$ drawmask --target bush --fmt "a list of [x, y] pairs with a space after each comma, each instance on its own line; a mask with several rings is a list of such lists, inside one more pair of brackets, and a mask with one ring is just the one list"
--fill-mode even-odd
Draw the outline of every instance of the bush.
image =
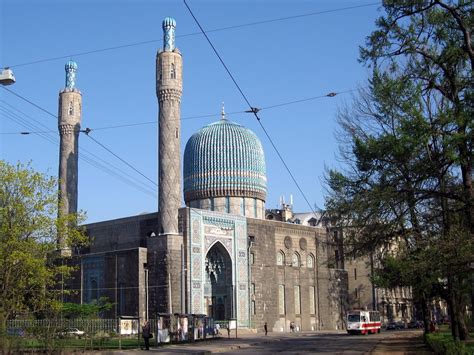
[[450, 333], [431, 333], [426, 335], [426, 341], [433, 351], [438, 354], [455, 355], [471, 355], [472, 353], [467, 347], [465, 343], [459, 341], [455, 341], [452, 337]]

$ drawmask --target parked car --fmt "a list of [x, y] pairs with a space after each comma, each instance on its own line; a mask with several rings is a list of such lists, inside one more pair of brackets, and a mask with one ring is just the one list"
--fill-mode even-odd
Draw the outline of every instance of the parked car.
[[15, 327], [12, 327], [7, 329], [7, 335], [10, 336], [17, 336], [21, 337], [25, 336], [25, 332], [24, 329]]
[[423, 322], [415, 320], [413, 320], [408, 323], [407, 327], [411, 329], [419, 328], [423, 328]]
[[63, 330], [59, 332], [58, 331], [58, 336], [63, 337], [72, 337], [81, 338], [85, 336], [85, 332], [76, 328], [67, 328]]
[[395, 330], [404, 329], [405, 327], [405, 325], [403, 321], [392, 321], [388, 323], [386, 327], [386, 330]]

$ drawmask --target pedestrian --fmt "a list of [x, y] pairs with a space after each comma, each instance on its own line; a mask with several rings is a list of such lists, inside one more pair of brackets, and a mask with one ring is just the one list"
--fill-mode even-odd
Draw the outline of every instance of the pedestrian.
[[290, 331], [293, 332], [294, 332], [295, 325], [293, 321], [291, 322], [290, 323]]
[[264, 323], [264, 328], [265, 336], [267, 336], [268, 330], [267, 326], [267, 322]]
[[144, 340], [145, 346], [145, 350], [149, 350], [149, 340], [151, 336], [149, 321], [145, 321], [142, 327], [142, 336]]

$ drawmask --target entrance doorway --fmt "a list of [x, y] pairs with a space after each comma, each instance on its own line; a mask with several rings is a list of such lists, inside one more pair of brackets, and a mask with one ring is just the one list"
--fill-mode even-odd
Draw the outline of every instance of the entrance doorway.
[[232, 261], [229, 254], [223, 245], [219, 241], [210, 248], [206, 256], [205, 263], [205, 272], [206, 282], [205, 288], [207, 292], [205, 295], [205, 305], [209, 316], [214, 317], [215, 320], [225, 320], [233, 317], [233, 306], [232, 299], [233, 301], [232, 266]]

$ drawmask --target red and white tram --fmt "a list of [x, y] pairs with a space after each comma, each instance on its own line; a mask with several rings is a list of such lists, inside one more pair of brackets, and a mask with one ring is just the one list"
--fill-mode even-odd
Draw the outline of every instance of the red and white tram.
[[348, 312], [347, 317], [347, 332], [350, 334], [361, 334], [380, 333], [381, 326], [381, 322], [380, 313], [377, 311], [352, 310]]

